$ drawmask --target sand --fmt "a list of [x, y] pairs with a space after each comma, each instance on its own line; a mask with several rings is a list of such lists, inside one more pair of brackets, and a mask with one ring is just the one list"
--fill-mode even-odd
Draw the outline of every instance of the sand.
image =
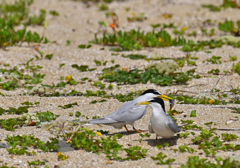
[[[108, 46], [104, 46], [105, 50], [100, 50], [103, 46], [98, 45], [94, 45], [89, 49], [79, 49], [77, 46], [81, 44], [86, 44], [94, 38], [94, 33], [102, 34], [102, 30], [99, 27], [98, 21], [105, 21], [108, 26], [111, 22], [111, 18], [106, 18], [105, 12], [99, 11], [97, 5], [91, 4], [89, 6], [79, 1], [63, 0], [36, 0], [31, 7], [31, 14], [37, 13], [38, 9], [45, 9], [46, 11], [55, 10], [59, 12], [60, 16], [53, 16], [48, 14], [46, 20], [48, 24], [45, 34], [48, 39], [57, 43], [40, 44], [39, 49], [46, 54], [54, 54], [52, 60], [42, 59], [33, 61], [31, 65], [41, 65], [43, 68], [36, 73], [46, 74], [43, 80], [42, 84], [56, 84], [60, 82], [60, 77], [70, 75], [77, 81], [84, 77], [88, 77], [93, 81], [97, 81], [102, 69], [117, 64], [124, 68], [142, 68], [150, 63], [144, 60], [132, 60], [121, 57], [121, 54], [141, 54], [149, 56], [156, 54], [172, 58], [185, 57], [187, 52], [182, 52], [179, 47], [155, 48], [147, 48], [137, 51], [130, 51], [122, 52], [117, 56], [112, 56]], [[211, 12], [207, 9], [200, 6], [210, 2], [206, 0], [193, 1], [187, 0], [170, 1], [154, 0], [128, 0], [124, 1], [117, 1], [109, 4], [109, 11], [113, 11], [118, 15], [120, 25], [119, 30], [127, 30], [140, 28], [145, 31], [152, 31], [150, 24], [165, 23], [174, 23], [179, 29], [183, 27], [188, 27], [187, 33], [197, 30], [197, 38], [189, 37], [189, 39], [200, 40], [207, 40], [217, 38], [225, 34], [217, 30], [217, 23], [226, 19], [230, 19], [235, 21], [239, 19], [240, 13], [239, 9], [228, 9], [217, 12]], [[24, 167], [28, 167], [27, 161], [31, 161], [35, 160], [46, 161], [46, 165], [50, 167], [57, 165], [64, 168], [71, 167], [159, 167], [150, 157], [162, 152], [170, 158], [175, 158], [176, 160], [171, 167], [178, 167], [182, 164], [186, 163], [188, 156], [198, 155], [204, 157], [203, 151], [197, 149], [198, 145], [193, 145], [191, 141], [194, 135], [190, 135], [185, 139], [175, 137], [173, 146], [158, 150], [155, 145], [155, 135], [153, 134], [148, 138], [144, 138], [141, 144], [139, 141], [141, 138], [138, 133], [127, 134], [124, 128], [120, 129], [116, 129], [110, 126], [101, 127], [94, 125], [92, 126], [84, 126], [94, 130], [102, 129], [107, 131], [111, 134], [119, 133], [125, 135], [117, 141], [125, 147], [134, 146], [139, 146], [148, 150], [147, 157], [136, 161], [109, 161], [104, 154], [97, 155], [93, 153], [82, 150], [73, 150], [68, 146], [63, 146], [63, 154], [67, 155], [68, 159], [63, 161], [59, 161], [55, 152], [43, 152], [38, 149], [36, 155], [30, 156], [21, 156], [8, 154], [5, 148], [0, 148], [0, 160], [9, 165], [7, 166]], [[130, 85], [122, 85], [118, 86], [115, 82], [112, 90], [105, 89], [108, 94], [127, 94], [134, 90], [151, 88], [156, 89], [163, 94], [174, 93], [180, 90], [187, 95], [194, 95], [204, 92], [210, 93], [211, 89], [215, 88], [224, 91], [229, 91], [231, 87], [235, 88], [239, 87], [239, 75], [235, 73], [226, 76], [220, 75], [213, 78], [206, 74], [209, 70], [219, 68], [221, 72], [231, 69], [233, 63], [240, 61], [239, 57], [234, 61], [229, 61], [229, 56], [240, 56], [240, 49], [229, 46], [224, 46], [221, 48], [211, 49], [212, 53], [208, 54], [203, 51], [195, 52], [191, 52], [191, 55], [199, 58], [196, 62], [197, 66], [184, 66], [180, 71], [186, 71], [192, 68], [196, 68], [196, 72], [205, 74], [204, 78], [191, 80], [185, 85], [177, 85], [162, 87], [151, 83]], [[40, 105], [30, 108], [28, 112], [35, 112], [50, 111], [56, 114], [60, 115], [59, 119], [66, 119], [71, 120], [77, 118], [69, 116], [69, 112], [74, 112], [79, 111], [83, 114], [89, 117], [96, 116], [102, 117], [114, 111], [123, 104], [116, 99], [108, 99], [107, 102], [92, 104], [88, 103], [94, 100], [102, 100], [96, 96], [87, 98], [82, 96], [68, 97], [43, 97], [22, 95], [26, 90], [22, 87], [11, 91], [0, 90], [0, 92], [6, 95], [5, 97], [0, 97], [0, 104], [2, 108], [17, 107], [21, 106], [21, 102], [28, 101], [34, 102], [39, 101]], [[174, 108], [178, 111], [184, 112], [175, 116], [179, 124], [181, 120], [193, 119], [196, 124], [205, 128], [204, 123], [214, 121], [216, 128], [238, 128], [239, 124], [239, 114], [233, 113], [230, 107], [240, 107], [236, 104], [220, 105], [199, 105], [179, 104], [177, 103]], [[24, 69], [23, 63], [25, 63], [37, 53], [34, 49], [24, 44], [20, 46], [7, 47], [7, 50], [0, 50], [0, 68], [4, 68], [3, 64], [10, 64], [10, 68], [16, 66], [20, 69]], [[23, 127], [12, 131], [8, 131], [1, 129], [0, 137], [2, 144], [6, 143], [5, 139], [7, 135], [33, 135], [44, 141], [49, 140], [49, 137], [53, 137], [48, 131], [35, 127]], [[73, 86], [67, 85], [63, 90], [67, 91], [76, 90], [80, 92], [84, 92], [89, 89], [95, 91], [99, 89], [91, 85], [90, 81]], [[147, 114], [141, 119], [136, 122], [135, 127], [143, 130], [147, 130], [149, 121], [151, 114], [151, 110], [149, 107]], [[139, 13], [144, 12], [148, 18], [142, 22], [128, 22], [127, 17], [132, 17], [132, 12]], [[175, 152], [170, 148], [176, 149], [182, 145], [186, 145], [195, 149], [194, 154]], [[87, 65], [91, 68], [97, 68], [97, 70], [89, 72], [81, 72], [71, 67], [72, 64]], [[201, 35], [201, 28], [216, 29], [214, 37], [207, 37]], [[213, 64], [203, 61], [212, 57], [212, 55], [221, 56], [222, 64]], [[240, 151], [230, 152], [225, 152], [219, 151], [216, 156], [220, 156], [224, 158], [235, 155], [239, 155]], [[63, 109], [57, 106], [76, 102], [79, 105], [68, 109]], [[41, 34], [44, 28], [40, 26], [29, 26], [28, 29], [37, 32]], [[96, 66], [94, 59], [102, 61], [108, 61], [107, 66]], [[202, 25], [207, 18], [218, 21], [212, 25]], [[228, 132], [240, 136], [239, 131], [222, 131], [216, 130], [217, 135]], [[172, 18], [166, 19], [160, 16], [165, 13], [172, 14]], [[197, 114], [197, 118], [191, 118], [190, 114], [192, 110], [196, 110]], [[0, 119], [15, 117], [19, 117], [16, 115], [1, 115]], [[159, 138], [158, 143], [163, 144], [170, 141]], [[220, 4], [220, 1], [214, 0], [212, 4]], [[131, 7], [129, 13], [124, 9], [127, 7]], [[71, 41], [70, 45], [66, 46], [67, 39]], [[186, 132], [194, 132], [199, 135], [199, 131], [192, 131], [190, 130]], [[231, 143], [238, 144], [239, 138]], [[107, 31], [112, 32], [111, 28], [107, 27]], [[60, 69], [59, 64], [66, 64]], [[168, 102], [165, 107], [169, 109]], [[133, 129], [128, 125], [129, 130]], [[115, 63], [110, 62], [115, 59]]]

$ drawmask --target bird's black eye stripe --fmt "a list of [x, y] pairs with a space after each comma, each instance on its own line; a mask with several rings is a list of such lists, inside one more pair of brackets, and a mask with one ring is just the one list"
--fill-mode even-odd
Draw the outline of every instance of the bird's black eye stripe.
[[164, 101], [160, 98], [154, 97], [156, 98], [154, 98], [150, 101], [148, 102], [152, 103], [155, 102], [160, 104], [165, 112], [165, 106]]
[[144, 95], [148, 93], [152, 93], [156, 95], [160, 95], [160, 94], [157, 90], [153, 89], [149, 89], [145, 91], [141, 94]]

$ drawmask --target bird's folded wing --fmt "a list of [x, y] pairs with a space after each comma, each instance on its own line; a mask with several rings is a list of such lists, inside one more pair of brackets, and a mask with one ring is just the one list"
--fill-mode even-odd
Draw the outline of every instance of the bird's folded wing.
[[170, 129], [175, 133], [182, 131], [181, 130], [177, 125], [173, 119], [169, 117], [166, 124], [169, 129]]
[[130, 102], [126, 102], [115, 111], [105, 117], [110, 118], [112, 118], [116, 115], [122, 113], [131, 109], [133, 105], [131, 102], [133, 101], [128, 101]]
[[146, 109], [147, 107], [148, 106], [144, 105], [139, 106], [132, 103], [128, 103], [128, 101], [125, 105], [124, 103], [124, 107], [121, 107], [120, 106], [121, 110], [118, 109], [116, 113], [115, 112], [105, 117], [110, 117], [112, 119], [116, 121], [123, 122], [132, 122], [137, 120], [141, 118], [146, 113]]

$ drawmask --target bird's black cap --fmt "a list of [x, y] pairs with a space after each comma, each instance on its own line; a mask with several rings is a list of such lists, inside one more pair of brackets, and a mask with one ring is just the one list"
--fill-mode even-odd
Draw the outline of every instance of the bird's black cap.
[[156, 95], [160, 95], [160, 94], [157, 90], [153, 89], [149, 89], [145, 91], [140, 95], [144, 95], [148, 93], [152, 93]]
[[151, 103], [156, 102], [154, 103], [159, 103], [162, 107], [165, 112], [165, 106], [164, 101], [160, 98], [154, 97], [156, 98], [154, 98], [150, 101], [149, 102]]

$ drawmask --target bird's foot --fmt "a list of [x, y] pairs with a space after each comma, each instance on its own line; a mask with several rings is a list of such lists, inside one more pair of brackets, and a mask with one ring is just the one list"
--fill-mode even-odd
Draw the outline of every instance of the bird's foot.
[[130, 134], [133, 132], [130, 132], [126, 126], [125, 124], [124, 127], [129, 135]]
[[142, 133], [144, 131], [137, 130], [137, 129], [133, 127], [134, 130], [139, 133]]

